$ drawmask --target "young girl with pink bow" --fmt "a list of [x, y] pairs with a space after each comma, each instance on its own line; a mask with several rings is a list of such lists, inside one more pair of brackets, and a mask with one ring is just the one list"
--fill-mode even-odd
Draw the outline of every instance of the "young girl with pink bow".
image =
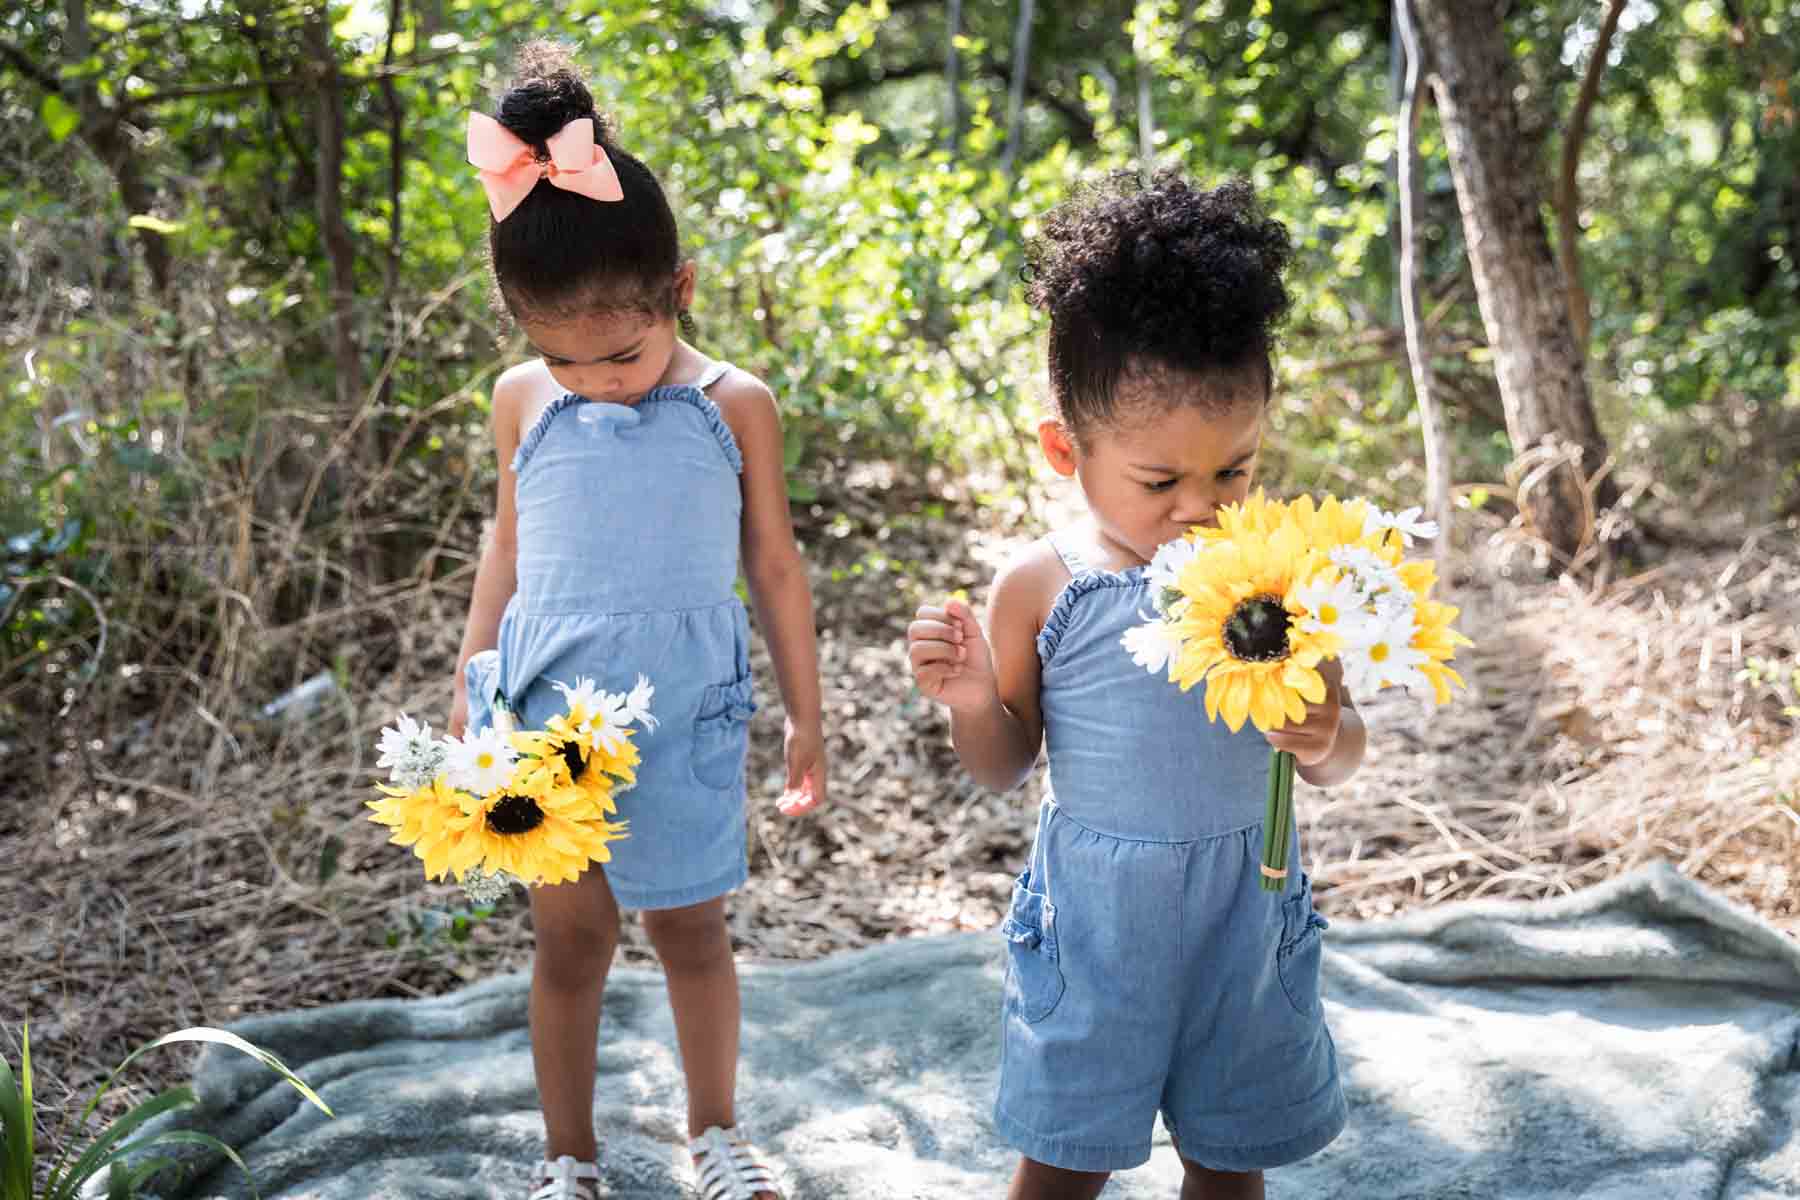
[[654, 682], [655, 729], [642, 739], [636, 786], [617, 800], [630, 834], [575, 883], [531, 889], [535, 952], [530, 1003], [532, 1050], [549, 1145], [531, 1200], [596, 1200], [600, 1175], [592, 1119], [599, 1012], [624, 908], [637, 908], [665, 969], [687, 1088], [690, 1151], [705, 1200], [778, 1200], [772, 1174], [734, 1130], [740, 999], [722, 898], [746, 879], [744, 764], [752, 702], [747, 615], [734, 590], [740, 564], [769, 647], [787, 716], [785, 814], [801, 813], [825, 801], [826, 770], [812, 605], [805, 569], [791, 531], [777, 407], [764, 383], [692, 346], [696, 264], [681, 257], [675, 217], [653, 173], [619, 146], [560, 46], [528, 45], [495, 116], [470, 114], [467, 153], [490, 205], [490, 260], [501, 299], [536, 356], [504, 372], [493, 388], [492, 421], [499, 466], [496, 522], [477, 574], [455, 685], [451, 733], [488, 725], [502, 702], [522, 729], [538, 728], [584, 686], [623, 692], [642, 675]]

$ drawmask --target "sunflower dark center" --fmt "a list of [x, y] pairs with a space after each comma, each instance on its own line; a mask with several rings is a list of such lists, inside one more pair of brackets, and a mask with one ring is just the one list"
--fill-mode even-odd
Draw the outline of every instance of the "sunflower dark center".
[[1289, 655], [1288, 631], [1290, 620], [1289, 615], [1279, 600], [1271, 596], [1256, 596], [1240, 602], [1225, 622], [1222, 630], [1225, 646], [1233, 657], [1242, 661], [1257, 662], [1279, 661]]
[[535, 800], [530, 797], [514, 794], [506, 794], [487, 813], [486, 823], [490, 831], [496, 834], [509, 836], [527, 833], [543, 823], [544, 813]]
[[567, 767], [571, 781], [579, 781], [585, 765], [579, 745], [572, 741], [563, 744], [560, 752]]

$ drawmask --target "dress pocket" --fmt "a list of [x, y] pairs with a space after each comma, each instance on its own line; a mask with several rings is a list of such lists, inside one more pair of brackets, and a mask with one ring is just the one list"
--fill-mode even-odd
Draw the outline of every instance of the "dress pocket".
[[1321, 1015], [1320, 973], [1322, 956], [1322, 933], [1330, 923], [1314, 909], [1310, 878], [1302, 872], [1296, 894], [1284, 900], [1282, 939], [1277, 951], [1277, 968], [1282, 986], [1293, 1008], [1302, 1016], [1315, 1019]]
[[1047, 895], [1032, 891], [1030, 871], [1025, 871], [1015, 882], [1010, 909], [1001, 926], [1008, 956], [1005, 990], [1005, 1004], [1029, 1024], [1041, 1021], [1055, 1009], [1064, 992], [1065, 982], [1060, 969], [1055, 924], [1056, 909]]
[[747, 673], [732, 683], [709, 685], [703, 692], [694, 724], [691, 767], [696, 782], [712, 790], [742, 789], [748, 741], [748, 723], [755, 710], [751, 677]]
[[499, 652], [493, 648], [473, 654], [464, 667], [464, 680], [468, 706], [467, 732], [471, 734], [479, 732], [493, 724], [493, 704], [498, 695], [500, 668]]

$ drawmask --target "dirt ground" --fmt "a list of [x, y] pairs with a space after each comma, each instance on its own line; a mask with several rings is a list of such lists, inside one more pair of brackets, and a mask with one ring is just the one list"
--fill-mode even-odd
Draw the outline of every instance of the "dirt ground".
[[[1451, 575], [1462, 628], [1478, 643], [1460, 662], [1470, 687], [1442, 711], [1386, 694], [1367, 705], [1370, 756], [1356, 779], [1328, 794], [1300, 787], [1301, 838], [1324, 912], [1361, 918], [1476, 896], [1537, 897], [1575, 891], [1659, 857], [1799, 934], [1800, 760], [1792, 687], [1756, 663], [1800, 661], [1800, 557], [1793, 528], [1754, 530], [1733, 545], [1689, 550], [1597, 589], [1547, 581], [1475, 519]], [[82, 1099], [130, 1048], [172, 1028], [357, 998], [427, 995], [530, 964], [531, 936], [522, 893], [483, 918], [451, 886], [426, 884], [415, 860], [365, 818], [377, 730], [400, 708], [442, 724], [468, 583], [466, 576], [407, 597], [400, 670], [357, 695], [335, 694], [302, 715], [240, 733], [208, 763], [169, 762], [154, 737], [99, 730], [51, 796], [12, 796], [0, 810], [0, 1044], [16, 1065], [19, 1024], [29, 1019], [40, 1100], [51, 1115]], [[798, 514], [817, 594], [835, 804], [803, 821], [780, 817], [780, 709], [760, 646], [756, 663], [762, 707], [752, 727], [751, 882], [730, 906], [733, 935], [744, 959], [806, 959], [894, 938], [992, 927], [1029, 844], [1039, 784], [1002, 796], [974, 786], [954, 763], [942, 714], [911, 687], [902, 632], [915, 604], [963, 588], [979, 603], [996, 565], [1068, 497], [981, 494], [866, 467], [835, 482], [830, 503]], [[179, 1049], [145, 1060], [107, 1110], [185, 1077], [190, 1059]], [[630, 924], [624, 961], [651, 961], [639, 926]]]

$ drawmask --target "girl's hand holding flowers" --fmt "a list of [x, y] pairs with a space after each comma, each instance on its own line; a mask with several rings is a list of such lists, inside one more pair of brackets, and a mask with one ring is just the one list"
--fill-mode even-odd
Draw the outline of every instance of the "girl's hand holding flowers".
[[466, 730], [469, 714], [469, 702], [465, 683], [460, 669], [453, 684], [453, 699], [447, 726], [448, 736], [459, 739]]
[[1439, 531], [1414, 508], [1391, 514], [1361, 500], [1301, 497], [1286, 505], [1257, 494], [1219, 511], [1216, 528], [1200, 527], [1159, 549], [1148, 569], [1157, 612], [1122, 636], [1121, 645], [1144, 670], [1165, 675], [1184, 691], [1204, 682], [1206, 711], [1236, 731], [1250, 720], [1273, 746], [1264, 830], [1263, 889], [1284, 891], [1292, 826], [1292, 781], [1299, 763], [1309, 766], [1308, 780], [1326, 785], [1342, 777], [1334, 762], [1360, 753], [1361, 725], [1353, 716], [1355, 740], [1339, 755], [1346, 691], [1368, 693], [1391, 685], [1427, 693], [1443, 704], [1463, 681], [1449, 664], [1457, 647], [1471, 643], [1451, 626], [1458, 610], [1431, 598], [1436, 573], [1430, 560], [1403, 561], [1404, 548]]
[[1326, 690], [1324, 701], [1306, 703], [1306, 716], [1299, 723], [1290, 723], [1282, 728], [1264, 731], [1265, 738], [1274, 749], [1292, 754], [1301, 767], [1311, 767], [1327, 761], [1336, 747], [1343, 722], [1344, 710], [1341, 702], [1342, 666], [1334, 659], [1321, 661], [1318, 669], [1325, 682]]

